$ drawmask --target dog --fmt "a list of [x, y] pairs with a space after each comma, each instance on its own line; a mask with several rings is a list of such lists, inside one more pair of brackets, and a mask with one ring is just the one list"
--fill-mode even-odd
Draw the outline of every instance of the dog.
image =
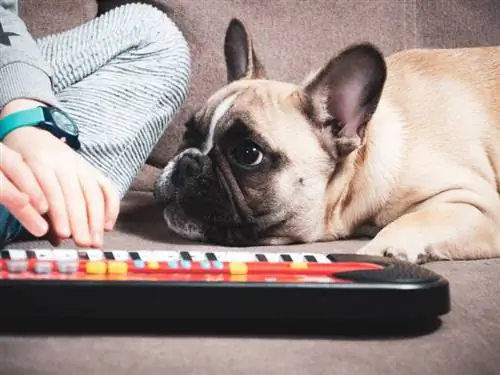
[[500, 47], [445, 49], [415, 49], [398, 52], [387, 58], [370, 42], [352, 44], [334, 56], [299, 85], [269, 79], [255, 51], [247, 28], [239, 19], [232, 19], [227, 27], [224, 43], [224, 53], [227, 70], [227, 85], [215, 92], [187, 123], [182, 143], [178, 151], [162, 171], [155, 184], [154, 194], [164, 207], [164, 215], [168, 228], [184, 238], [230, 246], [275, 245], [328, 241], [365, 236], [370, 239], [357, 253], [397, 258], [419, 264], [437, 260], [467, 260], [500, 257]]

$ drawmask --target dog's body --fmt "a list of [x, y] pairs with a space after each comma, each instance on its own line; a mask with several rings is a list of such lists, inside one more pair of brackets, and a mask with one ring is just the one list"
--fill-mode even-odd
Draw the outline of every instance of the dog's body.
[[416, 262], [423, 262], [434, 259], [474, 259], [500, 256], [500, 47], [441, 50], [413, 50], [396, 53], [385, 60], [372, 45], [356, 45], [342, 52], [301, 86], [266, 79], [243, 25], [233, 20], [227, 31], [225, 49], [229, 84], [214, 94], [189, 122], [185, 140], [178, 155], [168, 164], [158, 182], [157, 195], [165, 201], [165, 217], [169, 227], [182, 236], [234, 245], [275, 244], [334, 240], [360, 234], [375, 236], [359, 253], [394, 256]]

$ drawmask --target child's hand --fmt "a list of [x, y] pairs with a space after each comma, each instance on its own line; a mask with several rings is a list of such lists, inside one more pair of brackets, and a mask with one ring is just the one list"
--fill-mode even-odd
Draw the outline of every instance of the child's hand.
[[28, 232], [37, 237], [42, 237], [48, 232], [48, 224], [42, 216], [48, 209], [48, 203], [33, 173], [20, 154], [10, 149], [0, 142], [0, 204], [4, 206], [23, 226]]
[[5, 138], [3, 143], [20, 154], [35, 177], [48, 203], [48, 215], [52, 231], [61, 239], [72, 237], [77, 245], [83, 247], [101, 247], [103, 243], [103, 232], [113, 228], [119, 212], [119, 198], [115, 186], [98, 170], [91, 165], [82, 157], [63, 142], [55, 137], [47, 131], [32, 127], [23, 127], [12, 131]]

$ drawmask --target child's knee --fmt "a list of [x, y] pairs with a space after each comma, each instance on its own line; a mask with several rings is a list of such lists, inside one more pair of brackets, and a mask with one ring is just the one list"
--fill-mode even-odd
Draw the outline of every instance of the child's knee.
[[158, 53], [173, 54], [175, 51], [179, 59], [186, 59], [188, 54], [188, 44], [182, 32], [179, 28], [168, 16], [165, 12], [149, 4], [136, 3], [127, 4], [115, 9], [118, 12], [122, 12], [126, 13], [123, 29], [123, 33], [133, 36], [134, 35], [139, 36], [139, 48], [148, 46], [148, 51], [155, 47]]
[[[123, 33], [136, 37], [136, 47], [129, 52], [133, 59], [127, 59], [127, 65], [132, 61], [139, 67], [138, 71], [144, 72], [152, 77], [155, 77], [155, 83], [159, 86], [165, 86], [169, 89], [172, 84], [183, 98], [186, 94], [190, 71], [190, 53], [188, 44], [182, 32], [166, 13], [151, 5], [134, 3], [125, 5], [116, 9], [124, 13], [127, 25], [124, 25]], [[129, 72], [135, 69], [128, 69]]]

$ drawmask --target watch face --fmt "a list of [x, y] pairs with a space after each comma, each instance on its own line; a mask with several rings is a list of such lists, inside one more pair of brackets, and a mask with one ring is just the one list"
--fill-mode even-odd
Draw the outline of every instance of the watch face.
[[78, 129], [75, 123], [63, 112], [55, 108], [51, 108], [51, 114], [53, 118], [53, 120], [57, 127], [58, 127], [62, 130], [73, 135], [77, 135], [78, 133]]

